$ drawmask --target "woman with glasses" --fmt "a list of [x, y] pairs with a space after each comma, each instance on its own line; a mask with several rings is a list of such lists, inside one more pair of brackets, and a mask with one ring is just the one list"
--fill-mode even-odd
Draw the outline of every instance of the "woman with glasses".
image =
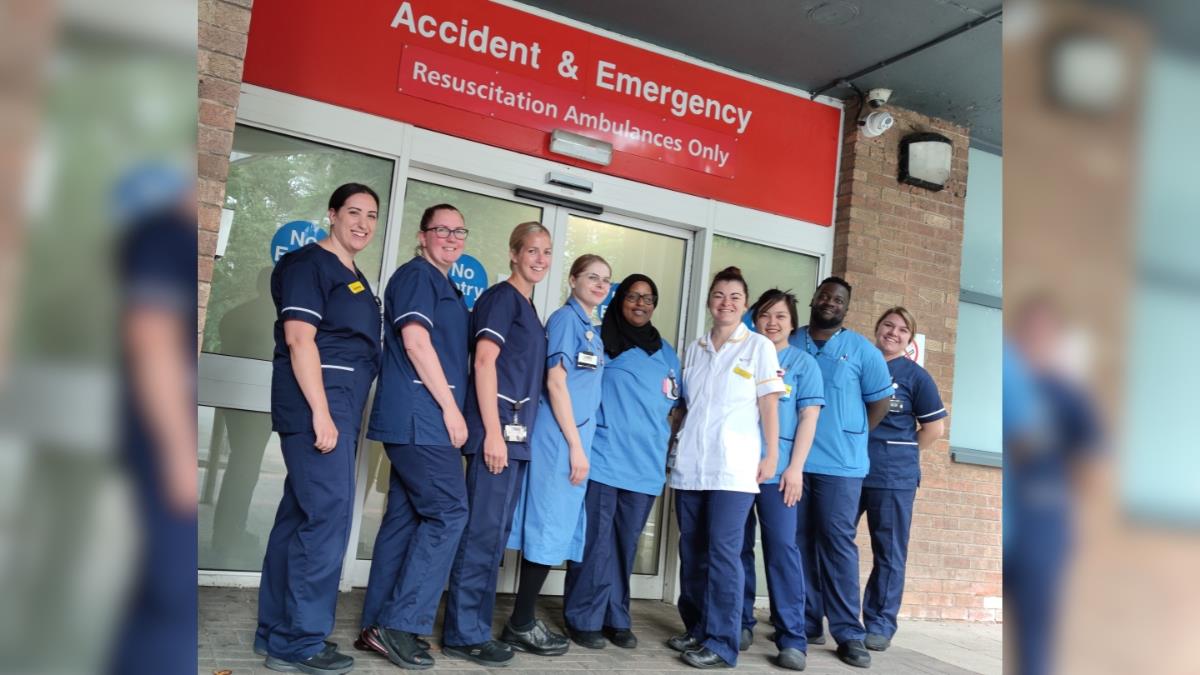
[[530, 466], [517, 509], [507, 547], [522, 551], [520, 581], [512, 615], [500, 638], [519, 650], [541, 655], [558, 655], [566, 652], [570, 644], [565, 637], [549, 630], [535, 615], [535, 603], [550, 568], [567, 560], [582, 560], [586, 522], [584, 503], [597, 410], [600, 402], [602, 377], [606, 365], [600, 335], [590, 318], [598, 305], [608, 296], [611, 283], [611, 268], [601, 256], [587, 253], [574, 260], [569, 273], [571, 296], [565, 305], [551, 314], [547, 322], [546, 385], [538, 403], [540, 423], [532, 429]]
[[741, 555], [746, 522], [761, 483], [775, 475], [779, 452], [778, 400], [785, 389], [774, 344], [765, 336], [752, 332], [740, 321], [747, 308], [748, 287], [738, 267], [729, 267], [716, 274], [708, 292], [708, 307], [712, 320], [712, 330], [692, 343], [685, 353], [683, 394], [688, 407], [669, 482], [675, 493], [680, 535], [679, 543], [681, 593], [677, 604], [687, 632], [667, 640], [670, 648], [682, 652], [682, 661], [696, 668], [735, 667], [739, 650], [744, 577]]
[[450, 269], [463, 253], [467, 230], [462, 214], [451, 204], [439, 204], [426, 209], [421, 218], [416, 256], [395, 270], [385, 290], [385, 331], [383, 365], [368, 429], [368, 437], [383, 443], [392, 467], [386, 509], [376, 538], [362, 616], [362, 632], [355, 646], [379, 652], [401, 668], [426, 668], [434, 663], [421, 636], [431, 633], [440, 598], [468, 515], [467, 495], [459, 450], [467, 440], [467, 427], [462, 411], [467, 390], [468, 314], [461, 293], [447, 277]]
[[621, 648], [634, 648], [638, 641], [631, 629], [630, 606], [630, 583], [638, 540], [653, 506], [664, 485], [669, 432], [668, 414], [680, 401], [680, 364], [676, 353], [651, 322], [659, 299], [656, 284], [647, 275], [631, 274], [617, 288], [602, 322], [601, 335], [607, 360], [602, 383], [602, 401], [598, 412], [586, 498], [586, 540], [582, 562], [568, 562], [564, 593], [564, 614], [570, 635], [577, 644], [594, 649], [604, 648], [606, 639]]

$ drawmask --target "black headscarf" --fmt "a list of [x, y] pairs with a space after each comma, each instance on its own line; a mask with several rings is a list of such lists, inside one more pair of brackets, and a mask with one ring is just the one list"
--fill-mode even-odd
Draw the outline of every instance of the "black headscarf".
[[626, 320], [623, 313], [624, 301], [634, 284], [640, 281], [647, 283], [656, 299], [654, 307], [657, 307], [658, 290], [656, 284], [647, 276], [640, 274], [631, 274], [624, 279], [618, 287], [609, 305], [602, 322], [601, 335], [605, 352], [611, 358], [615, 358], [625, 351], [635, 347], [641, 348], [648, 354], [652, 355], [661, 348], [661, 337], [658, 330], [649, 322], [641, 327], [635, 327]]

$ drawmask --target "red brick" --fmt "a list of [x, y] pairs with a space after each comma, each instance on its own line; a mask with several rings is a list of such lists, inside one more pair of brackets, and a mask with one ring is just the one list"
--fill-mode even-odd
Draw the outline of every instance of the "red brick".
[[201, 20], [198, 25], [198, 49], [207, 49], [232, 56], [240, 59], [245, 57], [247, 34], [228, 30], [225, 28], [208, 23]]
[[200, 0], [198, 7], [198, 18], [200, 22], [211, 24], [236, 33], [247, 34], [251, 18], [250, 8], [244, 6], [240, 6], [219, 0]]
[[239, 83], [208, 76], [200, 76], [198, 90], [200, 99], [205, 99], [231, 107], [236, 107], [240, 96], [240, 87]]

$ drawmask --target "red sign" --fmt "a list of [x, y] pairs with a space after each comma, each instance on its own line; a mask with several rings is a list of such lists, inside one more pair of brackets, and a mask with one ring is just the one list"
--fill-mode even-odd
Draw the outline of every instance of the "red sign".
[[[630, 45], [510, 7], [480, 0], [376, 0], [347, 6], [320, 0], [257, 0], [253, 9], [244, 74], [248, 83], [415, 124], [433, 130], [662, 187], [826, 225], [832, 220], [840, 111], [836, 108]], [[613, 161], [606, 168], [549, 153], [548, 132], [559, 128], [613, 143]]]

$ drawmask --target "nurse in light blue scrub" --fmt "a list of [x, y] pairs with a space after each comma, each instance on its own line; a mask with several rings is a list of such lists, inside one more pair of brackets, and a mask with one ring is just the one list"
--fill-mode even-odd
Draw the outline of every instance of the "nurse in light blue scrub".
[[663, 491], [669, 434], [668, 415], [680, 402], [680, 363], [676, 353], [651, 322], [659, 298], [656, 285], [647, 275], [631, 274], [618, 286], [602, 322], [601, 334], [607, 359], [586, 497], [586, 542], [582, 561], [568, 563], [564, 593], [564, 614], [571, 637], [579, 645], [595, 649], [603, 648], [608, 640], [622, 648], [634, 648], [638, 641], [631, 629], [630, 606], [630, 583], [638, 541], [657, 496]]
[[747, 520], [741, 560], [745, 569], [745, 590], [742, 621], [741, 649], [748, 649], [753, 640], [754, 600], [756, 595], [755, 544], [757, 523], [761, 522], [763, 554], [776, 643], [779, 653], [776, 664], [791, 670], [804, 670], [806, 666], [807, 641], [805, 631], [805, 573], [796, 539], [798, 503], [802, 493], [804, 466], [812, 444], [820, 411], [825, 402], [821, 371], [812, 356], [788, 343], [789, 336], [798, 326], [797, 300], [793, 294], [773, 288], [763, 293], [750, 310], [756, 331], [771, 340], [777, 351], [786, 390], [779, 400], [779, 459], [775, 474], [763, 482]]
[[538, 424], [533, 427], [530, 439], [531, 460], [514, 519], [507, 548], [521, 550], [523, 558], [520, 582], [511, 617], [500, 639], [519, 650], [541, 655], [564, 654], [570, 646], [565, 637], [549, 631], [535, 616], [535, 603], [550, 568], [568, 559], [578, 562], [583, 557], [586, 516], [584, 505], [592, 441], [595, 432], [605, 360], [598, 328], [590, 320], [597, 305], [607, 298], [611, 283], [611, 266], [599, 255], [586, 254], [574, 260], [569, 273], [571, 296], [565, 305], [551, 314], [547, 322], [546, 383], [538, 404]]

